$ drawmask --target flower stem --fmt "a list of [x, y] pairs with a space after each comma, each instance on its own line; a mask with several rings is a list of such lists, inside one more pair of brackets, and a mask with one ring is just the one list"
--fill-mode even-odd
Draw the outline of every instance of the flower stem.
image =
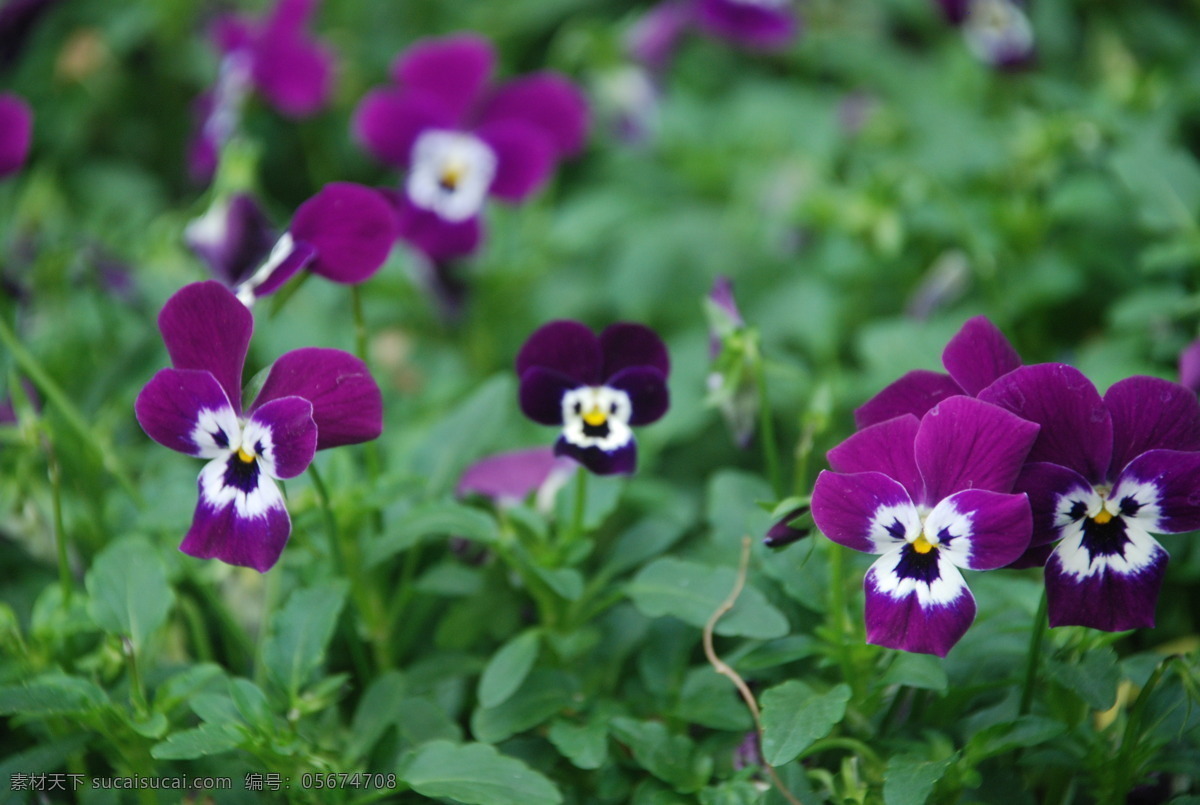
[[1047, 597], [1043, 589], [1031, 633], [1026, 664], [1018, 715], [1023, 716], [1028, 714], [1032, 705], [1034, 686], [1039, 665], [1041, 651], [1047, 626]]
[[368, 355], [367, 333], [361, 292], [359, 284], [350, 286], [353, 318], [355, 327], [355, 346], [356, 354], [365, 364], [369, 364]]
[[573, 513], [569, 531], [565, 534], [560, 547], [564, 549], [576, 540], [584, 532], [584, 520], [586, 512], [587, 496], [588, 471], [581, 465], [577, 471]]
[[853, 663], [848, 649], [849, 625], [846, 591], [846, 548], [830, 540], [831, 551], [829, 559], [830, 571], [830, 589], [829, 612], [837, 660], [845, 681], [854, 692], [856, 699], [860, 692], [861, 682], [854, 670]]
[[769, 478], [775, 498], [782, 498], [784, 494], [782, 474], [768, 392], [764, 363], [760, 360], [755, 363], [755, 378], [759, 399], [759, 435]]
[[51, 494], [53, 523], [63, 607], [67, 608], [71, 600], [74, 585], [69, 562], [67, 540], [62, 511], [61, 482], [61, 468], [49, 434], [43, 436], [43, 444], [46, 451]]

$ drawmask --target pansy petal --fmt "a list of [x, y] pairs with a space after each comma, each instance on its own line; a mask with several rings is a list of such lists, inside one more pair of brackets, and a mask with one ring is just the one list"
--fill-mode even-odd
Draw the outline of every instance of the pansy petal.
[[628, 424], [634, 426], [649, 424], [661, 418], [669, 408], [669, 393], [666, 379], [657, 368], [642, 366], [626, 368], [609, 378], [605, 385], [625, 392], [629, 397], [632, 409]]
[[1113, 453], [1107, 478], [1114, 479], [1128, 463], [1146, 451], [1160, 449], [1191, 451], [1200, 450], [1200, 402], [1195, 393], [1179, 384], [1153, 377], [1135, 376], [1117, 382], [1104, 394], [1104, 403], [1112, 418], [1113, 432]]
[[1065, 527], [1077, 521], [1089, 511], [1098, 509], [1100, 501], [1091, 484], [1074, 470], [1046, 462], [1031, 462], [1024, 466], [1014, 485], [1014, 492], [1023, 493], [1028, 496], [1033, 518], [1033, 529], [1031, 543], [1034, 547], [1051, 543], [1061, 538]]
[[574, 84], [563, 76], [548, 71], [528, 75], [508, 83], [498, 89], [486, 103], [480, 117], [481, 125], [503, 120], [519, 120], [538, 128], [548, 137], [559, 157], [573, 155], [582, 149], [586, 138], [588, 123], [588, 107], [584, 96]]
[[1116, 503], [1122, 517], [1138, 522], [1152, 533], [1180, 533], [1200, 529], [1200, 453], [1169, 450], [1151, 450], [1134, 459], [1121, 473], [1110, 494], [1110, 500]]
[[864, 578], [866, 631], [868, 643], [906, 651], [944, 656], [961, 638], [974, 620], [977, 605], [959, 570], [939, 551], [919, 555], [907, 545], [881, 556], [871, 567]]
[[554, 450], [556, 456], [565, 456], [575, 460], [595, 475], [633, 474], [636, 470], [637, 458], [636, 442], [631, 439], [625, 444], [611, 451], [605, 451], [595, 446], [581, 447], [571, 443], [561, 436], [555, 443]]
[[429, 129], [451, 129], [455, 127], [456, 114], [436, 96], [417, 90], [376, 89], [367, 93], [356, 109], [352, 125], [355, 137], [379, 161], [398, 167], [407, 167], [411, 159], [414, 145], [420, 134]]
[[669, 354], [661, 338], [652, 329], [640, 324], [624, 322], [608, 326], [599, 336], [600, 348], [603, 356], [602, 375], [607, 379], [626, 368], [638, 366], [646, 366], [656, 368], [664, 377], [669, 375], [670, 365]]
[[316, 257], [308, 269], [336, 282], [347, 284], [357, 284], [371, 277], [386, 260], [397, 237], [395, 216], [390, 204], [376, 191], [366, 186], [345, 182], [335, 182], [326, 185], [297, 209], [289, 230], [296, 241], [307, 243], [316, 249]]
[[290, 396], [275, 399], [256, 409], [247, 424], [242, 436], [242, 449], [253, 455], [262, 465], [262, 470], [270, 477], [284, 479], [295, 477], [307, 469], [314, 456], [317, 445], [318, 430], [314, 420], [312, 403], [300, 397]]
[[626, 39], [626, 48], [631, 57], [652, 70], [659, 71], [665, 69], [674, 54], [683, 35], [692, 24], [694, 17], [694, 5], [687, 0], [664, 0], [651, 8], [631, 28]]
[[465, 33], [440, 38], [421, 40], [411, 46], [392, 66], [391, 77], [399, 85], [424, 91], [440, 98], [459, 120], [463, 118], [479, 98], [494, 69], [495, 53], [489, 41], [478, 34]]
[[699, 0], [696, 12], [698, 24], [711, 34], [749, 48], [767, 50], [786, 46], [797, 36], [799, 27], [796, 15], [785, 2], [778, 7], [735, 0]]
[[1010, 491], [1038, 434], [1038, 426], [996, 406], [968, 397], [960, 396], [943, 400], [923, 418], [914, 443], [916, 462], [925, 485], [924, 502], [934, 503], [960, 490], [974, 488], [1006, 493]]
[[1029, 502], [1025, 495], [971, 489], [959, 492], [939, 502], [926, 518], [925, 533], [936, 537], [937, 550], [957, 566], [974, 570], [988, 570], [1006, 566], [1021, 557], [1029, 546], [1032, 527], [1032, 518]]
[[205, 458], [228, 454], [231, 442], [237, 439], [240, 431], [237, 415], [220, 385], [210, 372], [195, 370], [163, 369], [158, 372], [140, 392], [135, 403], [135, 414], [144, 431], [153, 439], [162, 445], [189, 455]]
[[227, 463], [240, 461], [235, 455], [228, 459], [218, 458], [206, 465], [199, 479], [200, 496], [191, 526], [180, 547], [181, 551], [191, 556], [204, 559], [215, 558], [232, 565], [249, 567], [265, 573], [276, 563], [290, 535], [290, 519], [280, 491], [272, 479], [260, 473], [248, 492], [226, 482]]
[[543, 325], [530, 336], [521, 348], [516, 359], [516, 372], [520, 378], [526, 371], [535, 366], [555, 371], [577, 380], [577, 385], [595, 385], [609, 375], [601, 375], [602, 357], [600, 339], [586, 326], [573, 320], [556, 320]]
[[218, 204], [186, 227], [184, 236], [187, 246], [206, 262], [214, 276], [228, 286], [233, 287], [248, 279], [270, 253], [277, 236], [267, 217], [252, 195], [237, 192], [224, 204]]
[[811, 509], [816, 526], [830, 539], [851, 549], [874, 554], [884, 553], [915, 538], [920, 533], [921, 523], [917, 509], [909, 495], [898, 482], [878, 472], [846, 474], [822, 471], [817, 478], [811, 502]]
[[934, 0], [941, 9], [946, 21], [954, 25], [957, 25], [963, 22], [967, 16], [971, 6], [972, 0]]
[[553, 449], [548, 446], [491, 455], [473, 464], [464, 472], [454, 491], [460, 496], [479, 494], [492, 499], [503, 506], [519, 503], [544, 484], [555, 471], [569, 471], [575, 467], [575, 462], [568, 458], [555, 456]]
[[1087, 546], [1083, 529], [1077, 529], [1060, 543], [1046, 562], [1045, 575], [1049, 622], [1051, 626], [1079, 625], [1106, 631], [1121, 631], [1139, 628], [1153, 628], [1155, 621], [1155, 607], [1168, 560], [1167, 552], [1136, 523], [1126, 523], [1124, 543], [1110, 546]]
[[923, 370], [915, 370], [909, 372], [883, 389], [854, 412], [855, 425], [861, 429], [902, 415], [911, 415], [920, 418], [943, 399], [964, 393], [961, 387], [947, 374]]
[[272, 106], [284, 115], [295, 118], [307, 117], [319, 112], [329, 101], [333, 86], [333, 55], [328, 49], [302, 35], [288, 35], [274, 36], [263, 34], [256, 43], [252, 74], [255, 85]]
[[32, 111], [29, 105], [17, 95], [10, 93], [0, 93], [0, 178], [15, 172], [24, 164], [29, 152], [32, 134]]
[[555, 370], [539, 366], [533, 366], [520, 374], [519, 401], [522, 412], [534, 422], [547, 425], [563, 425], [562, 402], [564, 394], [580, 385], [578, 381], [571, 377]]
[[405, 192], [381, 190], [382, 194], [392, 205], [396, 218], [398, 237], [411, 247], [421, 253], [431, 261], [442, 262], [468, 256], [479, 247], [484, 235], [483, 225], [480, 217], [476, 216], [455, 222], [445, 220], [432, 211], [423, 209], [413, 204]]
[[1049, 462], [1070, 468], [1093, 482], [1104, 481], [1112, 454], [1113, 436], [1112, 420], [1102, 399], [1092, 383], [1078, 370], [1066, 364], [1040, 364], [1019, 368], [1007, 374], [979, 393], [979, 399], [995, 404], [1042, 426], [1027, 459], [1031, 462]]
[[975, 396], [983, 389], [1005, 374], [1021, 366], [1020, 356], [998, 328], [984, 316], [977, 316], [967, 321], [958, 332], [948, 343], [942, 355], [942, 362], [954, 381], [958, 383], [969, 396]]
[[158, 317], [158, 325], [173, 365], [176, 369], [192, 369], [210, 372], [218, 381], [236, 412], [241, 412], [241, 384], [243, 367], [253, 328], [253, 317], [232, 292], [218, 282], [211, 280], [185, 286], [168, 299]]
[[282, 287], [297, 273], [310, 265], [317, 257], [317, 249], [308, 243], [296, 241], [286, 232], [273, 249], [266, 263], [261, 266], [251, 278], [235, 289], [241, 299], [246, 300], [244, 294], [249, 294], [251, 299], [270, 295]]
[[490, 195], [508, 202], [520, 202], [541, 188], [550, 176], [555, 166], [555, 153], [553, 144], [541, 129], [519, 120], [500, 120], [481, 126], [475, 133], [494, 152], [496, 159], [496, 171], [488, 191]]
[[1179, 367], [1180, 383], [1194, 393], [1200, 392], [1200, 338], [1188, 345], [1179, 356]]
[[829, 451], [827, 455], [831, 468], [838, 473], [880, 472], [899, 482], [914, 500], [922, 497], [923, 486], [914, 455], [914, 444], [920, 422], [914, 415], [904, 415], [867, 427], [851, 436]]
[[274, 363], [251, 410], [256, 411], [271, 401], [282, 397], [297, 396], [309, 401], [313, 407], [312, 417], [317, 427], [317, 450], [372, 440], [382, 433], [382, 395], [367, 366], [358, 358], [341, 350], [324, 348], [302, 348], [285, 353]]

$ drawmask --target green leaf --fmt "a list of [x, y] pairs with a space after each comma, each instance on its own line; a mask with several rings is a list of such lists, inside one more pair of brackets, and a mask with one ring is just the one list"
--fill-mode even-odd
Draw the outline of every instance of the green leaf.
[[669, 517], [653, 516], [640, 521], [621, 535], [611, 549], [608, 560], [601, 571], [603, 575], [610, 577], [634, 568], [664, 552], [684, 535], [686, 528], [685, 524]]
[[332, 635], [345, 600], [346, 590], [344, 583], [336, 583], [296, 591], [290, 597], [287, 603], [272, 619], [269, 632], [264, 642], [262, 658], [269, 677], [294, 699], [321, 662]]
[[747, 731], [753, 727], [753, 720], [743, 700], [734, 694], [734, 689], [730, 680], [715, 671], [708, 665], [689, 671], [679, 691], [678, 703], [674, 710], [674, 714], [685, 721], [716, 729], [735, 731]]
[[896, 684], [943, 693], [948, 690], [948, 678], [940, 658], [929, 655], [900, 652], [884, 675], [882, 681], [884, 685]]
[[495, 707], [505, 701], [521, 686], [537, 658], [540, 646], [540, 630], [530, 629], [518, 635], [503, 645], [491, 658], [480, 677], [477, 693], [480, 705], [485, 708]]
[[388, 533], [370, 542], [366, 550], [366, 565], [372, 567], [399, 553], [427, 540], [452, 536], [464, 537], [485, 544], [493, 544], [499, 540], [499, 531], [495, 518], [483, 511], [457, 502], [443, 501], [421, 506], [406, 514], [388, 528]]
[[149, 635], [165, 623], [173, 602], [173, 595], [161, 560], [155, 548], [148, 542], [139, 538], [127, 538], [115, 542], [98, 555], [84, 581], [90, 597], [90, 611], [97, 624], [108, 631], [128, 638], [136, 651], [140, 651]]
[[694, 743], [684, 735], [672, 734], [662, 722], [642, 721], [622, 717], [613, 719], [610, 723], [612, 733], [619, 740], [628, 745], [637, 763], [656, 777], [670, 785], [681, 793], [689, 793], [697, 791], [705, 785], [712, 773], [712, 758], [697, 752]]
[[768, 483], [758, 476], [735, 470], [721, 470], [714, 474], [710, 480], [707, 493], [707, 518], [712, 530], [712, 539], [714, 543], [725, 547], [732, 558], [736, 558], [743, 535], [748, 535], [758, 541], [772, 525], [771, 516], [758, 505], [759, 501], [773, 501], [774, 496]]
[[86, 734], [76, 734], [58, 739], [42, 739], [41, 743], [17, 754], [7, 756], [0, 761], [0, 778], [6, 782], [6, 791], [0, 794], [0, 802], [25, 801], [16, 796], [12, 796], [11, 780], [13, 774], [37, 772], [46, 773], [60, 769], [70, 756], [82, 750], [96, 736], [90, 732]]
[[701, 805], [760, 805], [763, 793], [754, 783], [744, 780], [729, 780], [718, 786], [711, 786], [699, 791], [699, 798]]
[[557, 805], [563, 801], [557, 788], [545, 777], [518, 760], [502, 755], [491, 746], [475, 743], [458, 746], [446, 741], [435, 741], [421, 746], [398, 770], [398, 776], [419, 794], [432, 798], [444, 798], [471, 805]]
[[236, 728], [218, 724], [204, 724], [198, 727], [174, 733], [165, 740], [152, 746], [150, 752], [152, 757], [162, 760], [188, 760], [226, 752], [237, 747], [242, 739], [242, 735]]
[[430, 698], [422, 697], [407, 697], [401, 700], [398, 711], [394, 716], [402, 739], [410, 745], [417, 746], [436, 740], [448, 740], [455, 743], [461, 742], [463, 736], [461, 727], [445, 711], [437, 702]]
[[245, 723], [236, 704], [230, 696], [223, 694], [199, 694], [190, 699], [188, 703], [193, 712], [205, 722], [215, 724], [239, 724]]
[[547, 737], [563, 756], [570, 760], [573, 765], [581, 769], [592, 770], [601, 768], [607, 759], [608, 729], [605, 719], [593, 717], [583, 724], [577, 724], [561, 719], [555, 721], [551, 724]]
[[762, 750], [764, 760], [773, 766], [780, 766], [791, 762], [814, 743], [824, 737], [843, 719], [851, 691], [847, 685], [841, 684], [821, 694], [802, 682], [792, 679], [768, 690], [762, 696], [763, 743]]
[[101, 708], [109, 701], [104, 691], [88, 680], [65, 675], [48, 675], [37, 678], [26, 684], [6, 686], [0, 689], [0, 715], [44, 716], [83, 713]]
[[216, 689], [218, 680], [224, 679], [224, 670], [218, 665], [211, 663], [203, 663], [190, 667], [169, 678], [158, 687], [155, 693], [154, 704], [157, 710], [167, 713], [206, 689]]
[[[647, 565], [629, 582], [626, 591], [640, 611], [649, 617], [674, 616], [701, 629], [734, 588], [736, 572], [729, 567], [710, 567], [681, 559], [661, 558]], [[747, 583], [733, 608], [718, 621], [715, 631], [719, 635], [748, 637], [767, 640], [784, 636], [789, 630], [787, 619], [756, 589]]]
[[230, 681], [229, 686], [230, 696], [238, 712], [244, 721], [250, 725], [268, 727], [271, 723], [272, 719], [268, 702], [265, 693], [250, 680], [242, 678], [235, 678]]
[[1034, 716], [1023, 716], [1015, 721], [993, 725], [973, 735], [967, 743], [966, 753], [975, 762], [1020, 748], [1035, 746], [1053, 739], [1067, 731], [1067, 726], [1056, 720]]
[[413, 463], [416, 473], [426, 479], [427, 489], [434, 494], [441, 494], [449, 491], [455, 480], [470, 462], [485, 454], [492, 448], [496, 435], [504, 432], [504, 426], [513, 412], [516, 398], [515, 379], [510, 371], [495, 375], [486, 381], [442, 419], [426, 429], [426, 436], [414, 452]]
[[1068, 662], [1053, 660], [1047, 661], [1046, 669], [1050, 677], [1079, 696], [1082, 701], [1093, 709], [1105, 711], [1115, 704], [1120, 677], [1117, 654], [1109, 647], [1101, 646], [1087, 650], [1077, 662]]
[[529, 566], [554, 592], [566, 600], [573, 601], [577, 600], [582, 596], [584, 588], [584, 581], [581, 573], [573, 568], [546, 568], [534, 563]]
[[559, 714], [571, 704], [576, 687], [572, 679], [562, 672], [538, 670], [529, 675], [520, 689], [500, 704], [492, 708], [478, 708], [471, 714], [471, 733], [480, 740], [489, 743], [498, 743], [516, 734], [532, 728]]
[[[615, 509], [618, 503], [626, 482], [623, 476], [597, 476], [588, 474], [586, 482], [586, 497], [582, 527], [585, 532], [592, 532], [599, 528]], [[573, 517], [577, 486], [580, 478], [579, 472], [574, 472], [565, 486], [560, 490], [555, 498], [555, 512], [558, 523], [570, 523]]]
[[400, 703], [404, 697], [406, 685], [404, 676], [399, 671], [389, 670], [374, 678], [364, 693], [354, 714], [346, 750], [346, 757], [354, 762], [366, 756], [390, 726], [396, 723], [401, 714]]
[[943, 776], [947, 768], [955, 762], [957, 755], [938, 761], [928, 761], [917, 755], [898, 755], [889, 758], [885, 772], [883, 793], [885, 805], [924, 805], [938, 780]]

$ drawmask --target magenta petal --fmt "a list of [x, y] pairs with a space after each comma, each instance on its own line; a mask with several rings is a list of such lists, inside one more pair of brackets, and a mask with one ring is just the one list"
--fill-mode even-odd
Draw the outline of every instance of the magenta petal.
[[1112, 632], [1154, 627], [1157, 600], [1169, 557], [1157, 542], [1147, 535], [1139, 534], [1123, 547], [1124, 553], [1136, 559], [1131, 563], [1121, 556], [1090, 557], [1087, 549], [1074, 540], [1064, 540], [1052, 553], [1045, 566], [1045, 577], [1049, 622], [1052, 627], [1076, 625]]
[[1032, 517], [1029, 502], [1025, 495], [1001, 493], [971, 489], [959, 492], [940, 502], [926, 518], [926, 532], [939, 536], [938, 550], [957, 566], [975, 570], [990, 570], [1008, 565], [1021, 557], [1029, 546], [1032, 527]]
[[265, 463], [264, 470], [271, 477], [283, 479], [295, 477], [307, 469], [313, 458], [317, 447], [318, 429], [313, 417], [313, 405], [308, 400], [294, 396], [276, 398], [256, 409], [248, 422], [243, 439], [243, 448], [249, 447]]
[[610, 452], [606, 452], [596, 447], [583, 448], [569, 442], [561, 436], [556, 442], [554, 449], [555, 455], [570, 457], [594, 474], [603, 476], [620, 474], [627, 475], [635, 472], [637, 461], [636, 442], [632, 440]]
[[651, 328], [635, 323], [619, 323], [607, 326], [598, 338], [603, 358], [602, 375], [606, 378], [611, 377], [623, 369], [636, 366], [648, 366], [658, 369], [665, 378], [670, 372], [670, 361], [666, 347], [659, 336]]
[[1088, 501], [1093, 493], [1093, 485], [1073, 470], [1048, 462], [1031, 462], [1024, 466], [1014, 485], [1014, 492], [1023, 493], [1028, 496], [1033, 517], [1032, 546], [1046, 545], [1060, 539], [1063, 528], [1077, 519], [1068, 515], [1074, 501]]
[[220, 14], [211, 24], [208, 31], [209, 37], [213, 44], [221, 53], [228, 55], [240, 50], [247, 50], [252, 47], [255, 36], [255, 32], [250, 22], [235, 14]]
[[19, 170], [26, 160], [30, 149], [32, 134], [32, 110], [26, 102], [15, 94], [7, 93], [0, 93], [0, 177], [6, 176]]
[[1194, 393], [1200, 392], [1200, 339], [1196, 339], [1184, 349], [1179, 358], [1179, 365], [1180, 383]]
[[457, 121], [454, 112], [436, 96], [418, 90], [402, 91], [391, 89], [376, 89], [367, 93], [356, 109], [352, 125], [355, 136], [376, 159], [393, 166], [405, 168], [409, 165], [414, 144], [421, 133], [429, 129], [453, 129]]
[[925, 487], [923, 502], [934, 503], [963, 489], [982, 489], [1004, 493], [1010, 492], [1039, 430], [1038, 426], [996, 406], [972, 398], [959, 396], [942, 401], [923, 418], [914, 444], [915, 456]]
[[972, 0], [935, 0], [935, 3], [940, 7], [945, 18], [948, 22], [954, 25], [958, 25], [966, 19], [971, 6]]
[[481, 494], [503, 504], [514, 504], [523, 501], [527, 496], [541, 487], [555, 471], [569, 471], [576, 465], [572, 459], [556, 457], [552, 448], [547, 446], [492, 455], [485, 458], [468, 467], [456, 486], [456, 495]]
[[1113, 453], [1107, 477], [1112, 479], [1132, 460], [1146, 451], [1160, 449], [1188, 451], [1200, 450], [1200, 402], [1195, 393], [1179, 384], [1157, 378], [1136, 376], [1116, 382], [1104, 395], [1104, 403], [1112, 418], [1113, 434]]
[[352, 183], [336, 182], [328, 184], [298, 208], [289, 230], [296, 241], [306, 243], [316, 249], [316, 257], [308, 267], [313, 272], [339, 283], [356, 284], [370, 278], [386, 260], [397, 237], [395, 216], [391, 207], [381, 194], [371, 188]]
[[669, 408], [669, 394], [665, 376], [656, 368], [645, 366], [625, 368], [607, 380], [606, 385], [625, 392], [630, 397], [632, 412], [628, 424], [634, 426], [649, 424], [661, 418]]
[[626, 40], [626, 47], [631, 57], [652, 70], [663, 71], [673, 56], [683, 35], [692, 23], [694, 16], [694, 5], [688, 0], [664, 0], [647, 12], [631, 29]]
[[241, 383], [243, 367], [253, 329], [253, 316], [233, 293], [217, 282], [211, 280], [185, 286], [168, 299], [158, 317], [158, 324], [173, 365], [176, 369], [194, 369], [210, 372], [220, 383], [235, 411], [241, 412]]
[[969, 396], [974, 396], [1001, 376], [1021, 366], [1020, 356], [997, 327], [984, 316], [977, 316], [967, 321], [958, 332], [948, 343], [942, 355], [943, 364], [952, 377]]
[[949, 375], [925, 370], [915, 370], [909, 372], [883, 389], [854, 412], [855, 425], [861, 429], [903, 415], [911, 415], [920, 418], [940, 401], [949, 397], [962, 394], [963, 390]]
[[587, 102], [578, 88], [566, 78], [554, 73], [544, 72], [529, 75], [504, 85], [488, 101], [480, 117], [480, 124], [488, 124], [502, 120], [520, 120], [541, 129], [553, 145], [559, 157], [575, 154], [582, 149], [587, 135], [588, 121]]
[[817, 478], [810, 506], [816, 525], [828, 538], [844, 546], [867, 553], [880, 554], [905, 544], [909, 538], [915, 539], [921, 527], [919, 514], [911, 498], [900, 484], [879, 472], [843, 474], [823, 470]]
[[[201, 425], [200, 419], [202, 412], [228, 412], [227, 418], [236, 426], [236, 418], [229, 400], [214, 376], [206, 371], [193, 370], [163, 369], [158, 372], [140, 392], [135, 403], [135, 413], [139, 423], [148, 436], [160, 444], [188, 455], [207, 456], [214, 443], [206, 439], [202, 444], [196, 441], [196, 431]], [[226, 444], [237, 434], [223, 434]]]
[[475, 132], [493, 151], [497, 159], [496, 173], [489, 189], [489, 194], [505, 201], [520, 202], [542, 187], [552, 173], [555, 163], [554, 145], [542, 130], [520, 120], [502, 120], [486, 124]]
[[303, 348], [287, 352], [275, 362], [251, 410], [257, 410], [272, 400], [290, 396], [300, 397], [311, 402], [318, 431], [317, 449], [364, 442], [378, 437], [382, 431], [382, 395], [366, 365], [356, 357], [340, 350], [324, 348]]
[[396, 219], [398, 237], [411, 247], [425, 255], [430, 261], [443, 262], [468, 256], [478, 248], [484, 236], [483, 223], [478, 215], [459, 222], [446, 221], [432, 211], [419, 208], [410, 201], [405, 193], [384, 193], [392, 203]]
[[394, 64], [391, 71], [392, 80], [403, 87], [419, 89], [438, 97], [453, 113], [456, 119], [462, 120], [480, 97], [494, 69], [495, 54], [489, 40], [476, 34], [464, 33], [441, 38], [421, 40], [410, 47]]
[[328, 102], [332, 92], [333, 56], [327, 49], [305, 38], [289, 36], [271, 36], [263, 35], [256, 46], [253, 67], [253, 80], [258, 89], [277, 110], [286, 115], [296, 118], [310, 116], [320, 111]]
[[293, 242], [288, 252], [275, 266], [267, 276], [256, 280], [254, 285], [249, 288], [255, 297], [264, 297], [275, 292], [296, 274], [311, 264], [317, 258], [317, 250], [312, 246], [303, 242]]
[[698, 0], [696, 15], [698, 24], [711, 34], [749, 48], [766, 50], [784, 47], [798, 35], [798, 21], [794, 11], [788, 7], [773, 8], [737, 0]]
[[[1129, 518], [1141, 523], [1149, 531], [1159, 533], [1177, 533], [1200, 530], [1200, 453], [1169, 450], [1151, 450], [1136, 458], [1124, 468], [1112, 489], [1110, 498], [1118, 503]], [[1131, 499], [1131, 504], [1124, 503], [1127, 497]]]
[[184, 553], [200, 559], [216, 558], [228, 564], [252, 568], [260, 572], [267, 572], [278, 560], [290, 535], [290, 518], [281, 500], [256, 517], [249, 517], [239, 514], [237, 504], [233, 502], [220, 506], [211, 506], [202, 498], [196, 508], [192, 524], [179, 549]]
[[231, 197], [226, 207], [212, 210], [185, 229], [185, 240], [189, 248], [205, 261], [214, 275], [227, 286], [233, 287], [248, 279], [267, 257], [276, 239], [276, 235], [269, 221], [253, 197], [245, 193], [238, 193]]
[[922, 498], [923, 484], [915, 461], [914, 444], [920, 422], [914, 415], [904, 415], [866, 428], [854, 434], [828, 452], [827, 457], [833, 470], [839, 473], [881, 472], [901, 484], [914, 500]]
[[520, 375], [519, 402], [522, 412], [533, 421], [545, 425], [563, 425], [562, 398], [567, 392], [580, 386], [579, 382], [573, 378], [556, 370], [533, 365]]
[[1066, 364], [1041, 364], [1020, 368], [1002, 377], [979, 394], [979, 399], [995, 404], [1042, 426], [1027, 460], [1031, 462], [1043, 461], [1058, 464], [1074, 470], [1093, 483], [1104, 481], [1112, 454], [1113, 438], [1112, 421], [1104, 402], [1090, 381], [1076, 369]]
[[864, 580], [865, 602], [865, 618], [868, 643], [907, 651], [945, 656], [962, 637], [973, 621], [976, 613], [975, 600], [956, 567], [938, 552], [932, 583], [910, 573], [912, 553], [906, 546], [880, 557], [869, 569]]
[[277, 0], [266, 21], [264, 30], [267, 35], [278, 36], [295, 36], [299, 35], [315, 13], [318, 0]]
[[536, 366], [558, 372], [577, 381], [576, 385], [596, 385], [609, 375], [601, 375], [602, 357], [600, 341], [590, 329], [581, 323], [569, 320], [556, 320], [543, 325], [526, 340], [516, 358], [516, 370], [518, 377], [523, 377], [528, 370]]

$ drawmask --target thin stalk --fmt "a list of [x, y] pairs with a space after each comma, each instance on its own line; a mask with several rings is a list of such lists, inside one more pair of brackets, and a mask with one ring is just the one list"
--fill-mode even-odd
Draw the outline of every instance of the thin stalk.
[[1043, 589], [1031, 633], [1026, 662], [1023, 685], [1018, 714], [1022, 716], [1027, 715], [1031, 709], [1036, 678], [1039, 665], [1041, 652], [1047, 627], [1047, 597]]
[[829, 541], [831, 551], [830, 558], [830, 614], [836, 646], [837, 659], [845, 680], [851, 687], [857, 698], [859, 683], [858, 676], [854, 671], [847, 647], [849, 634], [845, 577], [846, 569], [845, 548], [839, 544]]
[[769, 398], [764, 365], [761, 359], [756, 362], [754, 371], [759, 399], [759, 420], [760, 438], [769, 480], [776, 499], [785, 496], [780, 462]]
[[131, 697], [136, 710], [139, 715], [148, 712], [148, 704], [137, 660], [135, 648], [130, 638], [122, 637], [122, 646], [127, 662], [130, 677]]
[[53, 523], [60, 583], [64, 610], [68, 607], [72, 597], [74, 584], [69, 562], [67, 540], [62, 511], [61, 486], [61, 468], [50, 437], [46, 435], [42, 441], [47, 454], [48, 472], [51, 489]]
[[1126, 802], [1127, 796], [1136, 781], [1136, 769], [1130, 768], [1132, 761], [1131, 755], [1138, 749], [1143, 716], [1151, 696], [1162, 679], [1173, 658], [1168, 658], [1158, 665], [1139, 693], [1130, 709], [1122, 736], [1121, 744], [1113, 761], [1113, 783], [1099, 800], [1102, 805], [1119, 805]]
[[577, 469], [573, 513], [569, 531], [565, 534], [560, 547], [564, 549], [576, 540], [583, 533], [587, 499], [588, 472], [582, 465]]
[[369, 364], [367, 334], [361, 289], [361, 285], [353, 285], [349, 288], [351, 292], [352, 312], [355, 329], [355, 344], [356, 354], [365, 364]]

